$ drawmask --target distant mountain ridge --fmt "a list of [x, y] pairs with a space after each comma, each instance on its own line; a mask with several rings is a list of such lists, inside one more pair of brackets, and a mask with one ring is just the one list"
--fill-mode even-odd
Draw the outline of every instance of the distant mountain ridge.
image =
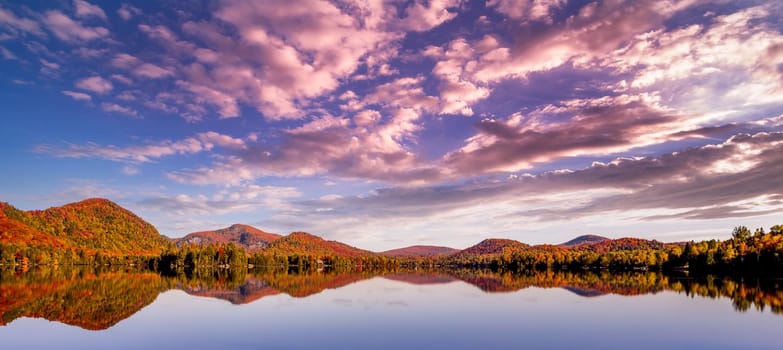
[[418, 245], [404, 247], [380, 252], [379, 254], [392, 257], [424, 257], [443, 256], [453, 254], [459, 252], [460, 250], [455, 248], [440, 246]]
[[248, 225], [236, 224], [217, 230], [195, 232], [180, 238], [171, 239], [158, 233], [154, 227], [128, 210], [106, 199], [93, 198], [44, 210], [22, 211], [6, 203], [0, 203], [0, 243], [10, 247], [5, 253], [25, 247], [45, 247], [50, 251], [78, 251], [92, 254], [97, 252], [110, 256], [134, 255], [145, 256], [157, 255], [172, 246], [172, 242], [181, 247], [188, 244], [201, 245], [216, 245], [233, 243], [250, 253], [262, 252], [269, 255], [303, 255], [315, 257], [380, 257], [407, 258], [412, 257], [462, 259], [470, 260], [477, 257], [494, 257], [522, 252], [556, 253], [568, 250], [606, 252], [639, 249], [658, 249], [665, 246], [661, 242], [636, 238], [611, 239], [596, 235], [582, 235], [559, 245], [546, 244], [533, 246], [511, 239], [493, 238], [484, 240], [463, 250], [448, 247], [419, 245], [393, 249], [377, 253], [351, 246], [342, 242], [332, 241], [304, 232], [295, 232], [285, 236], [267, 232]]
[[181, 238], [173, 239], [178, 247], [187, 244], [204, 245], [228, 243], [232, 242], [244, 248], [250, 252], [258, 251], [269, 246], [270, 243], [282, 237], [280, 234], [269, 233], [248, 225], [239, 224], [235, 224], [229, 227], [221, 229], [209, 231], [203, 231], [191, 233]]
[[611, 240], [609, 238], [597, 235], [587, 234], [589, 235], [582, 235], [575, 238], [566, 242], [560, 244], [559, 246], [567, 247], [571, 247], [576, 246], [583, 244], [587, 244], [598, 243]]

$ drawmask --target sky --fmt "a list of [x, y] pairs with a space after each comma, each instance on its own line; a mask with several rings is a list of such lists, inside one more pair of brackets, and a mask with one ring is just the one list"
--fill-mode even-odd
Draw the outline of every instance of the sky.
[[131, 210], [171, 237], [243, 222], [273, 233], [304, 231], [366, 249], [381, 250], [416, 244], [442, 245], [463, 248], [489, 237], [513, 238], [528, 243], [560, 243], [583, 233], [674, 241], [728, 238], [733, 226], [766, 227], [783, 222], [783, 3], [776, 1], [683, 1], [451, 0], [379, 1], [375, 0], [163, 1], [135, 2], [61, 1], [0, 1], [0, 175], [0, 199], [25, 210], [42, 209], [92, 197], [105, 197]]

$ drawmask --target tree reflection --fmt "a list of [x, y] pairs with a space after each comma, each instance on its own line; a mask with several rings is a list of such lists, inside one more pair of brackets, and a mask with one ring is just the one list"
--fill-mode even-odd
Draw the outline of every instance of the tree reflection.
[[195, 296], [222, 299], [234, 304], [244, 304], [281, 293], [298, 298], [304, 298], [321, 292], [326, 289], [336, 289], [356, 282], [375, 277], [419, 285], [442, 284], [461, 280], [489, 293], [513, 292], [529, 288], [562, 288], [583, 297], [595, 297], [607, 294], [631, 296], [670, 291], [692, 297], [731, 298], [735, 310], [743, 312], [753, 309], [761, 311], [768, 309], [775, 314], [783, 314], [783, 287], [778, 279], [744, 279], [736, 277], [669, 275], [658, 272], [635, 272], [613, 273], [606, 271], [533, 271], [526, 273], [501, 272], [477, 269], [443, 269], [410, 271], [402, 269], [382, 270], [345, 269], [339, 270], [251, 269], [197, 269], [175, 271], [164, 274], [143, 269], [113, 268], [44, 268], [25, 271], [0, 270], [0, 322], [5, 325], [21, 317], [43, 318], [90, 330], [106, 329], [129, 317], [153, 302], [160, 293], [172, 289], [178, 289]]

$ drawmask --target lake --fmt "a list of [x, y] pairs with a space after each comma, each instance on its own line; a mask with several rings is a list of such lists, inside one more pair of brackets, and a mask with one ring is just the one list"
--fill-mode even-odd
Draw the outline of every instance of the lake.
[[521, 348], [552, 349], [780, 349], [783, 345], [783, 280], [674, 276], [651, 272], [610, 273], [606, 272], [538, 272], [526, 274], [498, 273], [484, 270], [296, 272], [275, 270], [247, 271], [198, 271], [165, 276], [150, 271], [117, 269], [77, 269], [59, 268], [23, 272], [7, 271], [0, 273], [0, 342], [4, 349], [468, 349], [502, 349]]

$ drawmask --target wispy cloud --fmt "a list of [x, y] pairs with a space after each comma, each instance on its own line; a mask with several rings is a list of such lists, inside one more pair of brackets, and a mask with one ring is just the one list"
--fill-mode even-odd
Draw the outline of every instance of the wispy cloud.
[[44, 14], [43, 22], [49, 30], [58, 38], [64, 41], [77, 43], [78, 42], [85, 42], [107, 37], [110, 34], [107, 28], [98, 26], [94, 27], [87, 27], [76, 21], [59, 11], [49, 11]]
[[245, 141], [214, 132], [199, 133], [195, 136], [178, 141], [163, 141], [152, 144], [122, 147], [112, 145], [104, 146], [93, 143], [81, 145], [68, 145], [64, 146], [42, 145], [35, 147], [34, 152], [48, 154], [60, 158], [96, 158], [124, 162], [139, 163], [150, 162], [154, 159], [178, 154], [183, 155], [199, 153], [210, 150], [216, 146], [232, 149], [241, 149], [246, 147]]
[[63, 90], [62, 93], [78, 101], [86, 101], [88, 102], [92, 100], [92, 98], [89, 94], [78, 92], [66, 90]]

